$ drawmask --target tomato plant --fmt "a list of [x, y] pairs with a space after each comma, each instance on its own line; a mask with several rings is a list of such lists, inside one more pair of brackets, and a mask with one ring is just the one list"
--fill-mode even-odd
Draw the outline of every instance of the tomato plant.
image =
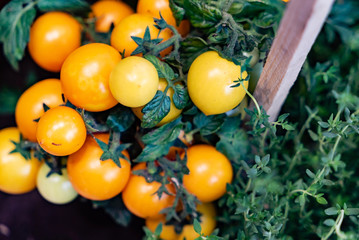
[[98, 1], [94, 3], [91, 7], [92, 11], [93, 14], [96, 19], [96, 23], [95, 27], [96, 31], [101, 32], [107, 32], [110, 30], [111, 24], [117, 25], [122, 19], [134, 13], [134, 12], [131, 7], [126, 4], [126, 3], [119, 1], [111, 1], [105, 0], [103, 1]]
[[[159, 182], [147, 182], [144, 177], [132, 174], [122, 194], [122, 198], [125, 205], [130, 212], [139, 217], [144, 218], [151, 218], [155, 219], [161, 217], [160, 211], [172, 205], [174, 200], [174, 196], [164, 193], [160, 196], [157, 195], [157, 191], [161, 185]], [[142, 163], [135, 166], [131, 171], [134, 171], [146, 168], [146, 163]], [[167, 186], [169, 192], [172, 186]]]
[[79, 150], [84, 143], [86, 138], [87, 133], [85, 124], [82, 118], [79, 113], [75, 110], [69, 107], [65, 106], [58, 106], [47, 111], [40, 119], [38, 123], [36, 134], [37, 141], [41, 147], [47, 152], [53, 155], [58, 156], [64, 156], [69, 155]]
[[[247, 77], [247, 73], [241, 71], [241, 67], [219, 56], [217, 52], [210, 51], [200, 55], [195, 59], [190, 68], [188, 74], [188, 91], [192, 101], [201, 111], [207, 115], [218, 114], [223, 113], [232, 109], [238, 105], [244, 97], [246, 93], [242, 86], [238, 87], [232, 87], [235, 85], [235, 81], [239, 79], [244, 79]], [[248, 85], [248, 80], [243, 84], [247, 89]]]
[[[88, 136], [82, 148], [68, 157], [67, 168], [69, 178], [75, 190], [82, 196], [88, 199], [95, 200], [106, 200], [114, 197], [120, 193], [126, 185], [130, 176], [130, 171], [131, 169], [130, 164], [125, 158], [120, 158], [120, 163], [121, 167], [117, 166], [112, 160], [101, 159], [101, 157], [104, 152], [92, 136]], [[105, 143], [109, 141], [109, 134], [95, 134], [94, 137]], [[126, 150], [121, 153], [128, 159], [130, 158]]]
[[74, 17], [64, 12], [49, 12], [42, 15], [35, 21], [30, 30], [30, 39], [28, 44], [29, 52], [32, 57], [37, 64], [48, 71], [59, 72], [63, 63], [69, 54], [79, 47], [81, 43], [81, 26]]
[[47, 107], [52, 108], [64, 104], [62, 97], [62, 92], [60, 80], [56, 79], [45, 79], [33, 85], [24, 92], [20, 97], [17, 102], [15, 112], [15, 117], [17, 126], [23, 137], [31, 141], [36, 142], [36, 137], [37, 121], [44, 113], [44, 103]]
[[7, 193], [12, 194], [21, 194], [26, 193], [35, 189], [36, 183], [36, 176], [41, 162], [37, 159], [30, 153], [29, 159], [25, 159], [19, 152], [11, 153], [16, 148], [12, 141], [19, 141], [20, 137], [20, 131], [14, 127], [10, 127], [0, 130], [0, 190]]
[[109, 87], [109, 77], [111, 72], [121, 58], [119, 53], [115, 49], [108, 45], [100, 43], [92, 43], [83, 46], [77, 49], [68, 56], [65, 61], [61, 70], [61, 76], [60, 78], [64, 94], [71, 103], [80, 108], [83, 108], [88, 111], [95, 111], [93, 112], [103, 111], [114, 107], [117, 103], [116, 99], [111, 94]]
[[38, 172], [36, 180], [36, 185], [39, 192], [42, 197], [48, 201], [55, 204], [65, 204], [70, 202], [74, 200], [78, 195], [78, 194], [74, 189], [68, 177], [67, 170], [65, 169], [61, 169], [61, 174], [57, 173], [51, 172], [51, 169], [45, 162], [41, 164]]

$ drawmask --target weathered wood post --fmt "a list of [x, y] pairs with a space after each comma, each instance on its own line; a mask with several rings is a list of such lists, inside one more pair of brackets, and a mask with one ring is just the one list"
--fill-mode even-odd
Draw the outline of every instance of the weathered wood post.
[[[262, 105], [270, 117], [270, 121], [274, 121], [277, 117], [290, 89], [294, 83], [308, 54], [324, 23], [329, 13], [334, 0], [291, 0], [288, 5], [280, 24], [279, 29], [275, 38], [262, 73], [255, 90], [254, 95], [260, 105]], [[253, 109], [253, 102], [249, 107]]]

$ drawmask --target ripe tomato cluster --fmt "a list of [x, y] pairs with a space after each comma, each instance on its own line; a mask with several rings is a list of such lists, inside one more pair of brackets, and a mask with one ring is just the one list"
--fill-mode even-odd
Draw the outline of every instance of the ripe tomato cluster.
[[[247, 78], [247, 73], [242, 71], [240, 66], [222, 57], [213, 50], [205, 52], [196, 58], [189, 69], [187, 79], [182, 81], [174, 82], [162, 73], [155, 64], [140, 53], [131, 54], [139, 47], [134, 38], [143, 38], [147, 30], [160, 44], [168, 41], [175, 34], [184, 38], [190, 31], [190, 21], [184, 20], [177, 26], [167, 0], [139, 0], [136, 13], [125, 3], [118, 1], [98, 1], [92, 5], [92, 12], [89, 17], [96, 19], [95, 31], [105, 33], [112, 30], [110, 44], [94, 42], [81, 46], [82, 25], [68, 13], [60, 12], [47, 12], [35, 20], [30, 31], [29, 52], [34, 61], [41, 67], [49, 71], [60, 73], [60, 79], [43, 79], [26, 90], [18, 100], [15, 115], [17, 127], [0, 130], [0, 190], [12, 194], [21, 194], [32, 190], [36, 187], [45, 199], [56, 204], [65, 204], [75, 199], [78, 194], [87, 199], [99, 201], [107, 200], [120, 195], [126, 208], [135, 215], [146, 219], [146, 226], [153, 232], [161, 222], [164, 226], [160, 237], [164, 239], [193, 239], [199, 236], [190, 224], [193, 218], [189, 217], [187, 223], [183, 223], [180, 232], [171, 225], [165, 225], [167, 216], [164, 210], [175, 205], [176, 210], [181, 211], [185, 205], [176, 198], [179, 183], [174, 177], [165, 186], [165, 190], [160, 197], [157, 193], [163, 184], [138, 174], [134, 171], [151, 171], [150, 164], [143, 163], [135, 164], [129, 151], [121, 148], [121, 142], [113, 138], [113, 133], [107, 128], [99, 130], [91, 128], [86, 113], [97, 114], [104, 114], [121, 105], [119, 109], [130, 108], [140, 123], [144, 116], [147, 104], [161, 91], [169, 101], [169, 111], [155, 126], [162, 126], [172, 122], [180, 116], [183, 110], [174, 99], [179, 99], [174, 89], [188, 89], [189, 96], [195, 106], [206, 115], [221, 114], [233, 109], [240, 104], [245, 95], [248, 82], [239, 87], [233, 87], [234, 81]], [[198, 144], [185, 140], [185, 135], [182, 130], [180, 138], [186, 147], [171, 146], [165, 157], [171, 161], [187, 161], [186, 166], [190, 172], [183, 176], [182, 188], [198, 199], [197, 210], [201, 215], [202, 234], [209, 236], [216, 226], [215, 215], [216, 210], [213, 203], [226, 193], [226, 185], [232, 181], [233, 171], [230, 160], [213, 146], [204, 143]], [[153, 18], [161, 18], [174, 27], [176, 34], [169, 28], [160, 30]], [[169, 45], [156, 56], [160, 64], [163, 57], [171, 53], [173, 46]], [[21, 149], [33, 149], [24, 156]], [[117, 147], [114, 152], [111, 144]]]

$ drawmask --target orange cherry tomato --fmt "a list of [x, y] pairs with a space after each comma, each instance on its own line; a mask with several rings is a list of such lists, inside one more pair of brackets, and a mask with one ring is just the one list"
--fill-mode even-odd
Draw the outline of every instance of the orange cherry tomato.
[[[104, 153], [93, 137], [88, 136], [85, 143], [81, 149], [68, 157], [67, 168], [69, 178], [76, 191], [82, 196], [88, 199], [95, 200], [106, 200], [114, 197], [122, 191], [127, 183], [130, 176], [131, 167], [129, 162], [121, 157], [120, 160], [121, 168], [119, 167], [110, 159], [102, 161], [100, 157]], [[109, 141], [109, 134], [100, 133], [102, 134], [95, 134], [95, 137], [106, 143]], [[129, 159], [129, 155], [127, 151], [121, 152]]]
[[15, 141], [18, 142], [20, 138], [20, 131], [14, 127], [11, 127], [0, 130], [0, 191], [2, 191], [11, 194], [21, 194], [26, 193], [34, 189], [36, 185], [36, 181], [37, 173], [41, 163], [40, 161], [32, 156], [31, 159], [27, 160], [19, 153], [9, 153], [16, 148], [11, 141]]
[[210, 202], [216, 200], [226, 193], [226, 183], [231, 183], [233, 175], [232, 165], [225, 155], [216, 150], [216, 148], [210, 145], [195, 145], [188, 148], [187, 153], [187, 166], [190, 171], [188, 175], [184, 175], [183, 180], [183, 185], [189, 192], [193, 194], [202, 202]]
[[[153, 25], [155, 24], [154, 20], [150, 15], [142, 14], [133, 14], [121, 20], [118, 24], [113, 30], [111, 37], [111, 45], [115, 48], [120, 52], [123, 52], [125, 49], [125, 57], [131, 56], [131, 54], [138, 46], [134, 40], [130, 37], [134, 36], [143, 38], [146, 28], [149, 27], [151, 39], [160, 38], [164, 41], [168, 40], [172, 35], [171, 31], [167, 29], [162, 31], [158, 36], [159, 30]], [[170, 52], [172, 48], [167, 48], [161, 52], [161, 56], [164, 56]]]
[[[132, 174], [122, 194], [122, 198], [125, 205], [130, 212], [139, 217], [144, 218], [159, 218], [164, 215], [160, 214], [160, 212], [163, 209], [171, 206], [174, 200], [174, 196], [163, 193], [160, 199], [156, 193], [156, 191], [160, 188], [161, 184], [158, 182], [154, 182], [148, 183], [144, 177]], [[133, 170], [138, 170], [147, 168], [145, 163], [140, 163], [133, 168]], [[167, 187], [171, 190], [171, 186]]]
[[[200, 226], [201, 224], [201, 233], [205, 236], [207, 236], [211, 234], [215, 228], [216, 224], [216, 220], [215, 219], [216, 215], [216, 211], [214, 205], [211, 203], [202, 203], [204, 204], [199, 204], [197, 207], [197, 211], [201, 213], [202, 215], [200, 219], [201, 219]], [[199, 237], [199, 234], [194, 231], [194, 229], [193, 225], [185, 225], [183, 228], [182, 233], [179, 235], [178, 240], [193, 240]]]
[[184, 37], [189, 33], [190, 29], [190, 24], [188, 20], [183, 20], [178, 27], [177, 25], [176, 27], [176, 22], [169, 4], [169, 0], [139, 0], [137, 6], [137, 13], [145, 14], [149, 14], [154, 17], [159, 18], [160, 18], [160, 13], [166, 22], [171, 25], [175, 26], [178, 32]]
[[72, 52], [65, 61], [61, 70], [61, 81], [64, 94], [71, 103], [80, 108], [84, 108], [85, 110], [94, 112], [103, 111], [111, 108], [118, 103], [111, 93], [109, 87], [109, 77], [112, 70], [121, 59], [121, 57], [117, 50], [108, 45], [100, 43], [92, 43], [83, 46]]
[[80, 149], [84, 143], [86, 138], [87, 133], [85, 124], [82, 118], [79, 113], [75, 110], [69, 107], [63, 106], [59, 106], [46, 111], [45, 113], [40, 119], [38, 123], [37, 131], [36, 135], [39, 145], [47, 152], [53, 155], [58, 156], [65, 156], [73, 153]]
[[[158, 225], [162, 222], [162, 231], [159, 238], [166, 240], [182, 240], [184, 239], [189, 240], [193, 240], [199, 237], [199, 234], [195, 232], [192, 224], [190, 224], [183, 226], [182, 232], [179, 234], [176, 233], [173, 225], [165, 225], [165, 217], [158, 219], [146, 219], [145, 225], [153, 232], [154, 232]], [[215, 228], [216, 224], [216, 219], [215, 221], [216, 213], [215, 208], [213, 203], [204, 203], [197, 205], [197, 211], [202, 214], [200, 218], [201, 232], [205, 237], [211, 234]]]
[[[170, 102], [171, 100], [170, 107], [170, 111], [157, 125], [157, 126], [161, 126], [172, 121], [178, 117], [182, 112], [182, 110], [176, 108], [176, 107], [173, 102], [172, 98], [174, 93], [174, 90], [171, 88], [169, 88], [166, 93], [166, 95], [170, 97]], [[143, 115], [142, 110], [144, 106], [140, 106], [142, 107], [132, 108], [133, 113], [140, 119], [142, 119]], [[163, 91], [164, 91], [167, 86], [167, 81], [164, 79], [159, 79], [158, 90]]]
[[60, 71], [61, 67], [67, 56], [81, 45], [81, 26], [77, 21], [77, 20], [67, 13], [59, 12], [48, 12], [37, 18], [30, 30], [30, 38], [28, 46], [30, 55], [39, 66], [49, 71], [58, 72]]
[[105, 1], [100, 1], [96, 2], [91, 6], [93, 14], [97, 19], [96, 18], [95, 28], [97, 32], [107, 32], [110, 30], [111, 24], [117, 25], [123, 18], [130, 15], [134, 13], [133, 9], [128, 5], [125, 3], [120, 1], [116, 1], [104, 0]]
[[60, 80], [56, 79], [46, 79], [36, 83], [26, 90], [20, 97], [17, 103], [15, 111], [15, 117], [18, 128], [25, 139], [36, 142], [36, 136], [37, 122], [33, 120], [35, 120], [41, 117], [44, 113], [43, 104], [45, 104], [51, 108], [64, 104], [62, 97], [62, 90]]

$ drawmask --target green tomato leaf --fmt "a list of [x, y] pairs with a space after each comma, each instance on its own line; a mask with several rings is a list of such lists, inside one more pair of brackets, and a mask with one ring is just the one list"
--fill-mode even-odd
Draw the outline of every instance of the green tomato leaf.
[[174, 88], [174, 93], [172, 98], [173, 102], [177, 109], [184, 109], [187, 105], [189, 101], [189, 95], [187, 90], [183, 85], [177, 84]]
[[36, 15], [35, 3], [30, 0], [13, 0], [6, 5], [0, 12], [0, 40], [3, 44], [4, 53], [7, 59], [11, 65], [15, 70], [18, 70], [18, 62], [23, 58], [25, 49], [29, 40], [30, 27]]
[[160, 225], [159, 223], [155, 230], [154, 234], [157, 236], [161, 236], [160, 235], [162, 231], [163, 226], [161, 222]]
[[200, 130], [200, 134], [203, 136], [209, 135], [218, 131], [222, 126], [224, 122], [226, 116], [225, 114], [215, 115], [206, 116], [205, 114], [201, 113], [200, 113], [195, 116], [193, 121], [195, 126]]
[[166, 155], [172, 145], [171, 143], [166, 143], [168, 144], [154, 145], [149, 145], [145, 146], [145, 147], [141, 153], [136, 159], [135, 162], [147, 162], [154, 161], [161, 157]]
[[40, 11], [44, 12], [53, 11], [65, 11], [67, 12], [79, 14], [83, 16], [87, 16], [91, 11], [91, 7], [90, 6], [86, 1], [80, 0], [38, 0], [37, 5]]
[[176, 20], [176, 25], [179, 26], [179, 25], [183, 19], [185, 14], [185, 10], [180, 6], [183, 6], [183, 0], [170, 0], [169, 3], [169, 5], [173, 14], [173, 15]]
[[197, 28], [209, 28], [213, 27], [222, 19], [222, 15], [221, 11], [217, 8], [209, 5], [204, 1], [192, 0], [183, 0], [184, 4], [183, 6], [186, 12], [186, 15], [189, 19], [192, 25]]
[[135, 116], [134, 116], [129, 108], [120, 108], [118, 109], [117, 109], [108, 116], [107, 119], [106, 124], [113, 130], [117, 132], [123, 132], [129, 129], [135, 121]]
[[327, 200], [325, 198], [321, 197], [317, 197], [316, 200], [319, 204], [325, 205], [328, 204]]
[[200, 222], [196, 219], [194, 219], [193, 226], [196, 233], [201, 234], [201, 229], [202, 231], [201, 227]]
[[171, 102], [170, 97], [165, 95], [163, 92], [158, 90], [155, 96], [142, 110], [144, 114], [142, 118], [142, 121], [141, 126], [144, 128], [151, 128], [156, 126], [170, 111], [170, 106]]
[[159, 78], [164, 78], [169, 81], [174, 79], [175, 78], [175, 74], [172, 68], [166, 63], [162, 61], [161, 61], [156, 57], [152, 55], [143, 56], [154, 65], [158, 73]]
[[180, 133], [180, 131], [183, 127], [183, 123], [181, 122], [181, 118], [177, 118], [177, 119], [154, 130], [148, 133], [142, 137], [142, 141], [147, 145], [157, 145], [164, 144], [175, 141], [178, 137]]
[[325, 211], [324, 211], [326, 215], [337, 215], [339, 211], [338, 210], [336, 207], [333, 207], [325, 209]]

